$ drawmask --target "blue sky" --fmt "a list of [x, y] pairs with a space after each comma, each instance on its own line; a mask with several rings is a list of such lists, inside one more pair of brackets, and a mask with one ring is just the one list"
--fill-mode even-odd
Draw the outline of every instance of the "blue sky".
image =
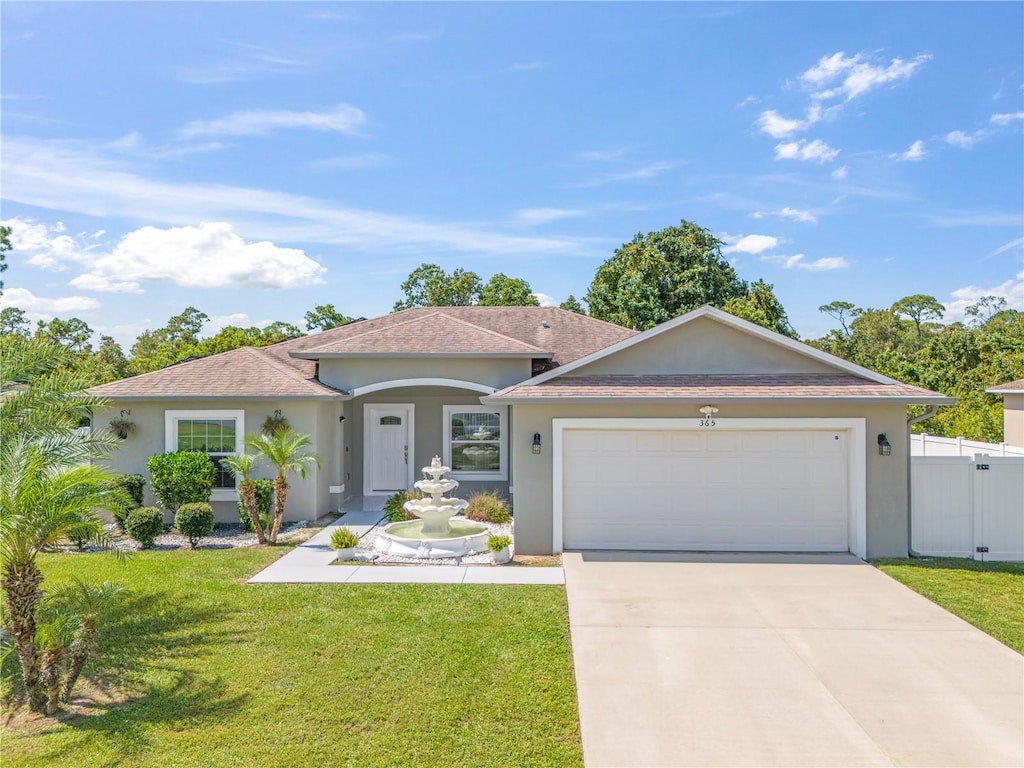
[[663, 3], [375, 4], [295, 3], [3, 3], [1, 7], [2, 217], [15, 231], [1, 304], [19, 306], [35, 318], [78, 316], [125, 344], [192, 304], [212, 317], [207, 333], [227, 324], [301, 323], [304, 311], [327, 301], [351, 316], [388, 313], [408, 272], [424, 262], [525, 278], [545, 302], [584, 295], [598, 265], [634, 235], [690, 220], [716, 233], [742, 279], [770, 281], [803, 338], [821, 336], [834, 324], [816, 308], [835, 299], [880, 308], [909, 293], [930, 293], [946, 304], [949, 320], [982, 295], [1000, 295], [1023, 310], [1024, 250], [1024, 7], [1019, 3]]

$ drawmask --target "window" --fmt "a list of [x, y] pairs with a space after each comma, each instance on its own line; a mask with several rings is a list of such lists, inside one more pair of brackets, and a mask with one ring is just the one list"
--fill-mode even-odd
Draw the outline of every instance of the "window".
[[218, 469], [211, 500], [229, 500], [237, 497], [234, 477], [221, 464], [221, 460], [228, 455], [243, 452], [244, 412], [240, 410], [220, 411], [165, 411], [166, 451], [200, 451], [208, 454]]
[[454, 477], [468, 480], [507, 480], [507, 445], [506, 432], [507, 410], [503, 408], [468, 406], [444, 406], [445, 432], [445, 463], [452, 468]]

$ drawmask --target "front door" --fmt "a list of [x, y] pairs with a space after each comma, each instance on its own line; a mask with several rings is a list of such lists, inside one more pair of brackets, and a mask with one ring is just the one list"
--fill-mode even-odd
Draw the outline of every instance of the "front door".
[[364, 408], [364, 495], [387, 494], [411, 488], [412, 474], [413, 404], [384, 404], [376, 405], [366, 404]]

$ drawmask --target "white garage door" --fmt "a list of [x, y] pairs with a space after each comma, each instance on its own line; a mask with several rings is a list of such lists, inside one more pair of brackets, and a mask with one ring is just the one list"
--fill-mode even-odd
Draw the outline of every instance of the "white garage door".
[[631, 549], [745, 551], [848, 551], [848, 432], [823, 430], [749, 431], [618, 429], [567, 429], [563, 435], [563, 546], [568, 549]]

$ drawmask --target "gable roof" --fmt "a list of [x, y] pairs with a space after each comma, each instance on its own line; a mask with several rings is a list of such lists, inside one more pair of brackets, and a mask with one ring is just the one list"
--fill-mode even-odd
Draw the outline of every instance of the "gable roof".
[[[432, 326], [440, 322], [464, 335], [470, 332], [469, 325], [477, 328], [471, 334], [481, 346], [479, 351], [485, 357], [487, 347], [498, 344], [495, 334], [506, 340], [500, 343], [505, 348], [526, 354], [532, 347], [537, 358], [549, 358], [554, 366], [565, 365], [604, 347], [635, 335], [635, 331], [555, 307], [513, 307], [461, 306], [457, 307], [418, 307], [327, 330], [320, 333], [280, 343], [268, 349], [284, 353], [295, 359], [314, 359], [322, 355], [327, 358], [336, 352], [355, 351], [362, 342], [354, 341], [356, 336], [366, 336], [365, 342], [372, 340], [368, 334], [402, 325], [404, 330], [376, 336], [377, 340], [387, 344], [376, 352], [397, 356], [445, 352], [449, 342], [434, 330], [435, 338], [431, 338]], [[462, 344], [459, 351], [464, 354], [473, 354], [473, 344]], [[351, 339], [357, 348], [346, 348]], [[464, 325], [455, 325], [449, 321], [458, 321]], [[413, 335], [416, 324], [420, 329]], [[403, 333], [411, 334], [403, 339]]]
[[[219, 354], [178, 363], [156, 371], [90, 388], [89, 393], [93, 395], [120, 399], [143, 398], [181, 399], [220, 397], [249, 398], [294, 397], [323, 399], [344, 397], [344, 394], [315, 380], [312, 376], [312, 370], [304, 371], [281, 360], [269, 353], [269, 348], [242, 347]], [[310, 363], [307, 368], [314, 369]]]
[[381, 325], [358, 334], [332, 340], [321, 341], [316, 348], [291, 352], [292, 357], [310, 359], [351, 357], [404, 357], [430, 355], [469, 357], [509, 357], [550, 358], [553, 353], [533, 345], [476, 325], [441, 311], [419, 313], [401, 322]]
[[986, 392], [1000, 395], [1011, 394], [1024, 394], [1024, 379], [1020, 379], [995, 386], [994, 386], [986, 390]]

